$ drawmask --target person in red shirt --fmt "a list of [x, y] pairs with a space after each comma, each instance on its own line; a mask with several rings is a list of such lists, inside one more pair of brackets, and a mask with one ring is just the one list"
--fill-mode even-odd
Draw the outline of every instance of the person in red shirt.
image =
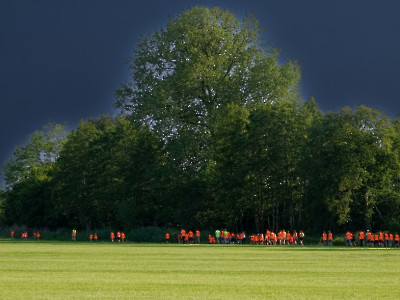
[[399, 245], [400, 237], [398, 233], [395, 233], [394, 239], [395, 243], [395, 246], [398, 247], [399, 247]]
[[90, 242], [94, 241], [93, 240], [93, 234], [90, 234], [89, 237]]
[[12, 229], [10, 234], [11, 238], [11, 239], [15, 239], [14, 238], [15, 233]]
[[94, 241], [97, 242], [98, 240], [98, 236], [96, 232], [94, 235]]
[[332, 246], [333, 240], [333, 235], [330, 230], [329, 232], [328, 230], [328, 246]]
[[117, 233], [117, 242], [121, 242], [121, 233], [119, 230]]
[[115, 236], [114, 232], [111, 232], [110, 235], [111, 241], [114, 242]]
[[359, 240], [360, 244], [360, 247], [363, 247], [364, 245], [365, 234], [364, 231], [360, 231], [358, 235]]
[[327, 246], [327, 235], [325, 231], [323, 231], [321, 239], [323, 246]]
[[352, 246], [353, 234], [349, 231], [347, 231], [346, 234], [346, 245], [348, 246]]
[[121, 242], [125, 242], [125, 239], [126, 237], [123, 231], [121, 234]]
[[195, 232], [195, 242], [196, 244], [200, 244], [200, 232], [201, 231], [197, 230]]
[[166, 243], [169, 243], [170, 238], [170, 234], [168, 233], [165, 234], [165, 239]]

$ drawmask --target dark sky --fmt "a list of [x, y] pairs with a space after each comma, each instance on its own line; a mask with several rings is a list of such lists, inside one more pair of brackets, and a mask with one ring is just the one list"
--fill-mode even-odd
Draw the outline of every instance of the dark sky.
[[278, 0], [172, 1], [84, 0], [55, 1], [51, 0], [0, 1], [0, 166], [9, 158], [16, 146], [23, 145], [28, 135], [34, 131], [39, 130], [50, 121], [57, 123], [68, 123], [73, 129], [81, 119], [112, 113], [113, 94], [120, 82], [128, 79], [129, 73], [122, 61], [131, 55], [139, 37], [166, 24], [168, 17], [198, 4], [228, 8], [240, 17], [252, 12], [267, 31], [263, 38], [282, 50], [282, 58], [297, 59], [302, 67], [302, 93], [305, 99], [313, 95], [323, 111], [336, 110], [345, 105], [354, 106], [363, 104], [377, 108], [394, 117], [400, 110], [400, 105], [398, 93], [400, 74], [400, 0]]

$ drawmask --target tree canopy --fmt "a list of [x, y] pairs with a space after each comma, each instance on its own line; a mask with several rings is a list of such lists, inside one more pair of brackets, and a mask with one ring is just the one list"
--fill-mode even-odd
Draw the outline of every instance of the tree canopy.
[[244, 230], [262, 232], [266, 229], [296, 229], [341, 231], [362, 228], [400, 230], [400, 179], [400, 120], [387, 117], [381, 112], [362, 105], [356, 108], [343, 107], [339, 112], [321, 112], [313, 98], [304, 101], [299, 92], [300, 69], [296, 62], [280, 63], [278, 50], [261, 40], [259, 22], [250, 16], [239, 21], [232, 12], [197, 6], [171, 18], [165, 26], [146, 35], [140, 40], [132, 58], [128, 62], [132, 77], [116, 91], [115, 106], [120, 109], [120, 114], [81, 121], [77, 128], [68, 132], [60, 125], [33, 133], [26, 145], [17, 148], [10, 160], [3, 167], [6, 186], [0, 192], [0, 221], [7, 226], [15, 224], [37, 227], [122, 228], [126, 230], [144, 226], [201, 228], [212, 230], [222, 226], [234, 231]]

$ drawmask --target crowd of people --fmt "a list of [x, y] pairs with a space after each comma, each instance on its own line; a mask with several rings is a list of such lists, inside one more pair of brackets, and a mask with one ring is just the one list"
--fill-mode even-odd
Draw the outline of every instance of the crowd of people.
[[[185, 229], [181, 229], [180, 233], [177, 235], [178, 243], [187, 244], [200, 244], [200, 240], [201, 234], [199, 230], [191, 231], [193, 230], [191, 230], [187, 232], [186, 231]], [[166, 242], [169, 243], [170, 241], [170, 234], [168, 233], [166, 233], [165, 238]]]
[[[397, 233], [384, 232], [380, 231], [374, 233], [368, 230], [365, 231], [361, 230], [354, 234], [350, 231], [347, 231], [344, 237], [346, 246], [375, 247], [400, 247], [400, 235]], [[254, 234], [250, 235], [248, 244], [256, 245], [304, 245], [304, 233], [301, 229], [298, 234], [296, 230], [291, 233], [283, 229], [276, 233], [267, 229], [265, 234]], [[243, 244], [246, 239], [246, 232], [236, 233], [232, 233], [225, 229], [221, 230], [217, 229], [214, 235], [208, 235], [208, 244]], [[194, 231], [182, 229], [177, 235], [178, 244], [200, 244], [200, 240], [201, 234], [199, 230]], [[324, 246], [332, 246], [334, 239], [332, 232], [328, 230], [323, 232], [320, 239], [320, 244]], [[126, 241], [126, 236], [124, 232], [118, 231], [115, 233], [111, 231], [110, 236], [111, 242], [115, 242], [122, 243]], [[97, 233], [89, 233], [89, 242], [98, 241], [98, 237]], [[28, 240], [29, 235], [27, 231], [21, 231], [21, 240]], [[39, 240], [42, 233], [34, 231], [33, 236], [34, 240]], [[76, 229], [72, 229], [72, 241], [76, 241], [77, 235]], [[165, 233], [165, 240], [168, 244], [171, 240], [171, 234]], [[11, 239], [15, 239], [15, 231], [11, 230], [10, 235]]]

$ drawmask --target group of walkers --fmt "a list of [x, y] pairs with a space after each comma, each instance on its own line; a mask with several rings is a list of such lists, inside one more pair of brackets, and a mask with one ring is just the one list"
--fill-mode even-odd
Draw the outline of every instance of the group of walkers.
[[[368, 230], [366, 232], [362, 231], [358, 232], [358, 238], [359, 246], [380, 247], [399, 247], [399, 243], [400, 237], [398, 233], [392, 234], [394, 233], [385, 232], [385, 233], [381, 231], [373, 233]], [[346, 246], [356, 246], [357, 244], [355, 239], [355, 235], [353, 235], [350, 231], [346, 231]]]
[[[26, 231], [22, 231], [21, 234], [21, 239], [24, 240], [28, 240], [29, 236], [28, 232]], [[34, 240], [39, 240], [41, 236], [41, 233], [39, 232], [34, 232], [33, 235]], [[10, 235], [11, 239], [14, 239], [15, 237], [15, 231], [13, 230], [11, 230]]]
[[114, 232], [111, 232], [110, 235], [111, 242], [113, 242], [114, 244], [115, 241], [119, 243], [121, 243], [125, 242], [126, 236], [124, 232], [117, 231], [117, 232], [115, 235]]
[[[362, 247], [366, 246], [371, 247], [399, 247], [400, 237], [398, 233], [392, 234], [394, 233], [384, 232], [380, 231], [375, 233], [368, 231], [370, 230], [365, 231], [361, 230], [354, 234], [350, 231], [347, 231], [345, 235], [345, 246], [358, 246]], [[327, 232], [323, 231], [321, 238], [321, 242], [323, 246], [332, 246], [333, 238], [333, 234], [329, 231]]]
[[[186, 231], [185, 229], [181, 229], [180, 233], [177, 236], [178, 242], [184, 244], [200, 244], [200, 240], [201, 234], [199, 230], [191, 231], [193, 230], [191, 230], [187, 232]], [[166, 242], [169, 243], [170, 241], [170, 234], [168, 233], [166, 233], [165, 238]]]
[[303, 230], [300, 230], [298, 234], [296, 230], [291, 233], [283, 229], [276, 233], [267, 229], [265, 236], [264, 234], [252, 235], [250, 237], [250, 244], [263, 245], [299, 245], [304, 246], [304, 241], [305, 235]]

